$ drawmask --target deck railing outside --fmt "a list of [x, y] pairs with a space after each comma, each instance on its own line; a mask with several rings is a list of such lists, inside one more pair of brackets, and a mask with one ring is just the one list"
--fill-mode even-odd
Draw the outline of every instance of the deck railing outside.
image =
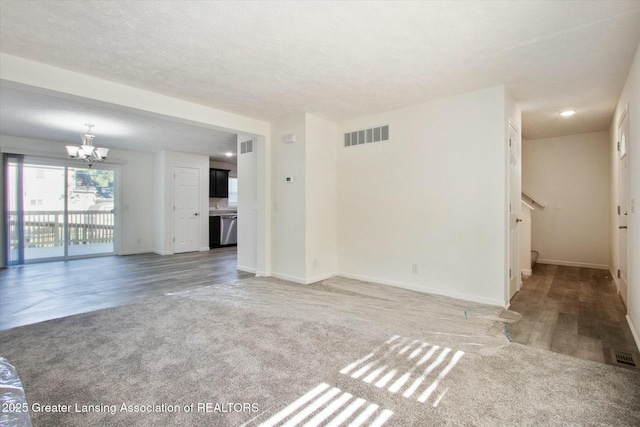
[[[113, 241], [114, 229], [114, 215], [112, 211], [69, 211], [67, 221], [69, 240], [69, 245], [80, 245], [100, 243], [109, 243]], [[65, 211], [29, 211], [23, 213], [24, 221], [24, 242], [25, 248], [43, 248], [61, 246], [65, 244], [64, 228], [65, 220]], [[9, 212], [10, 225], [11, 247], [16, 247], [18, 242], [14, 240], [19, 236], [16, 229], [18, 224], [17, 212]]]

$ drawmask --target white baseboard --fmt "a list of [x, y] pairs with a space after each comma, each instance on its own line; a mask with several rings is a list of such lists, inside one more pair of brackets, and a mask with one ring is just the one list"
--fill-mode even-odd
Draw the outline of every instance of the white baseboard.
[[635, 341], [637, 347], [640, 349], [640, 335], [638, 332], [638, 330], [634, 324], [634, 323], [631, 317], [627, 313], [626, 318], [629, 326]]
[[300, 284], [307, 284], [305, 279], [300, 277], [295, 276], [281, 273], [273, 272], [272, 275], [273, 277], [292, 282]]
[[[609, 270], [610, 273], [616, 287], [616, 289], [619, 295], [620, 295], [621, 291], [620, 290], [619, 280], [617, 276], [612, 269], [614, 267], [610, 267]], [[623, 303], [624, 305], [624, 300]]]
[[522, 269], [521, 271], [522, 275], [527, 276], [531, 276], [532, 274], [532, 269]]
[[327, 274], [315, 276], [308, 278], [303, 278], [295, 276], [279, 273], [273, 272], [272, 276], [280, 279], [285, 280], [296, 283], [306, 285], [328, 279], [337, 275], [334, 273]]
[[339, 272], [336, 276], [340, 276], [353, 279], [391, 286], [414, 291], [422, 293], [440, 295], [463, 300], [476, 302], [495, 306], [504, 307], [508, 304], [508, 301], [496, 300], [488, 298], [460, 293], [447, 291], [435, 288], [426, 287], [422, 287], [412, 284], [400, 283], [400, 282], [384, 280], [377, 278], [343, 272]]
[[200, 252], [208, 251], [211, 249], [208, 247], [204, 247], [199, 249]]
[[336, 276], [336, 274], [334, 273], [330, 273], [328, 274], [320, 275], [311, 277], [307, 279], [307, 284], [318, 282], [329, 279]]
[[144, 254], [154, 252], [152, 249], [148, 248], [147, 249], [143, 249], [131, 251], [122, 252], [116, 255], [128, 256], [126, 255], [131, 255]]
[[249, 273], [256, 274], [256, 269], [254, 268], [238, 265], [236, 267], [237, 270]]
[[166, 251], [155, 249], [154, 248], [153, 252], [159, 255], [173, 255], [173, 252], [171, 251]]
[[609, 270], [609, 265], [577, 262], [569, 261], [552, 260], [546, 259], [538, 259], [537, 264], [549, 264], [554, 265], [576, 267], [597, 269]]

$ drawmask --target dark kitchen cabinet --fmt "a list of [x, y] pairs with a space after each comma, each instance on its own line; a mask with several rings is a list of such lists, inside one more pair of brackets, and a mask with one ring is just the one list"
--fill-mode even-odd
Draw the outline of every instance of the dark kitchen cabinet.
[[209, 197], [222, 198], [228, 198], [228, 190], [229, 170], [215, 169], [210, 169], [209, 192]]
[[220, 226], [221, 228], [220, 216], [209, 216], [209, 245], [210, 249], [216, 248], [220, 247]]

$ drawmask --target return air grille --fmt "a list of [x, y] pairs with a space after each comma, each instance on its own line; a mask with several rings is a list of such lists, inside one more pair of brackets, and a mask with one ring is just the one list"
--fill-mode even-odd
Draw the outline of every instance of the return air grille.
[[348, 132], [344, 134], [344, 146], [348, 147], [370, 143], [376, 142], [387, 141], [389, 140], [389, 125], [381, 126], [367, 129]]
[[253, 152], [253, 140], [249, 140], [247, 141], [241, 142], [241, 154], [244, 154]]
[[636, 369], [640, 369], [637, 358], [637, 354], [622, 351], [613, 349], [611, 349], [612, 360], [614, 364], [620, 365]]

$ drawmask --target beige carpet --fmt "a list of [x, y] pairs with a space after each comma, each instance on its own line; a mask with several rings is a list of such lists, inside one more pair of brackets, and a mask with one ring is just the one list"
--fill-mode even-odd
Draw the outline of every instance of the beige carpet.
[[[306, 287], [272, 279], [254, 278], [231, 283], [214, 285], [160, 297], [144, 303], [108, 309], [0, 332], [0, 353], [18, 369], [30, 407], [33, 426], [148, 425], [256, 426], [261, 425], [383, 425], [387, 426], [468, 425], [585, 425], [640, 426], [640, 374], [634, 371], [586, 361], [508, 342], [502, 321], [517, 322], [519, 315], [493, 307], [339, 278]], [[69, 413], [44, 411], [69, 408]]]

